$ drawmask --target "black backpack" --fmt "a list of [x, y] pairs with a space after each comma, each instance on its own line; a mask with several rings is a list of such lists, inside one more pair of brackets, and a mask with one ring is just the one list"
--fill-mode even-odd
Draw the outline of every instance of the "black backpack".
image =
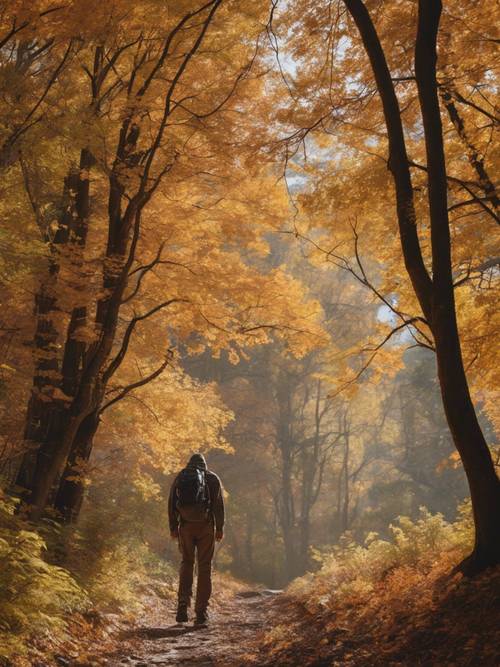
[[177, 507], [179, 508], [200, 505], [207, 507], [209, 502], [208, 489], [205, 472], [204, 470], [193, 466], [189, 466], [181, 471], [178, 476], [176, 485]]

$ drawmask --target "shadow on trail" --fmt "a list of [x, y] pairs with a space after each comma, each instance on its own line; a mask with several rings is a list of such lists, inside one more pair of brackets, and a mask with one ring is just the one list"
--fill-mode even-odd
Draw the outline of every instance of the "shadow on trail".
[[194, 626], [179, 624], [178, 624], [167, 627], [141, 627], [125, 632], [123, 637], [131, 637], [135, 636], [147, 639], [157, 639], [169, 637], [175, 637], [190, 633], [202, 631], [208, 627], [207, 625]]

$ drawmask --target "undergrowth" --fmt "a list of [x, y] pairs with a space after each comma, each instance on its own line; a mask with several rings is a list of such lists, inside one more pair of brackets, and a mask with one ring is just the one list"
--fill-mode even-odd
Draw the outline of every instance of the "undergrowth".
[[[82, 531], [74, 527], [63, 527], [56, 522], [47, 520], [35, 529], [15, 513], [16, 501], [6, 495], [0, 495], [0, 664], [28, 664], [21, 659], [32, 650], [50, 651], [50, 647], [71, 638], [71, 629], [68, 624], [76, 617], [105, 618], [108, 613], [123, 616], [139, 612], [144, 598], [149, 594], [163, 599], [173, 595], [175, 575], [171, 564], [159, 557], [143, 542], [135, 536], [108, 535], [102, 530], [103, 539], [99, 540], [99, 531], [92, 529]], [[89, 625], [82, 621], [81, 626]]]
[[[297, 579], [288, 587], [278, 622], [265, 633], [256, 661], [260, 665], [296, 665], [299, 658], [304, 665], [341, 664], [345, 666], [406, 664], [419, 665], [436, 664], [489, 665], [497, 649], [498, 631], [494, 630], [495, 599], [500, 581], [500, 573], [496, 570], [470, 582], [452, 570], [471, 549], [473, 542], [473, 527], [469, 503], [460, 506], [458, 520], [449, 523], [439, 514], [434, 515], [422, 508], [416, 521], [401, 516], [390, 527], [390, 539], [381, 539], [375, 534], [369, 534], [363, 544], [358, 544], [347, 533], [338, 545], [314, 556], [321, 562], [319, 570]], [[481, 658], [477, 663], [471, 662], [474, 655]]]
[[402, 515], [389, 528], [392, 538], [388, 540], [380, 539], [376, 533], [369, 533], [363, 545], [356, 543], [349, 534], [345, 534], [339, 543], [326, 553], [315, 552], [315, 557], [321, 564], [320, 570], [295, 580], [288, 589], [289, 595], [300, 601], [311, 611], [321, 608], [368, 600], [381, 582], [390, 583], [391, 579], [397, 579], [402, 571], [407, 578], [413, 572], [415, 577], [424, 576], [437, 564], [446, 564], [450, 568], [473, 547], [473, 527], [469, 503], [459, 507], [459, 519], [454, 522], [447, 522], [441, 514], [432, 515], [425, 507], [420, 508], [420, 516], [416, 521]]
[[15, 516], [15, 506], [13, 501], [5, 497], [0, 497], [0, 561], [2, 565], [0, 571], [0, 660], [6, 661], [13, 655], [24, 652], [27, 638], [33, 635], [41, 636], [53, 634], [60, 635], [65, 631], [65, 616], [69, 613], [86, 610], [90, 603], [87, 593], [66, 569], [49, 563], [45, 558], [47, 549], [46, 542], [37, 532], [27, 529], [19, 518]]

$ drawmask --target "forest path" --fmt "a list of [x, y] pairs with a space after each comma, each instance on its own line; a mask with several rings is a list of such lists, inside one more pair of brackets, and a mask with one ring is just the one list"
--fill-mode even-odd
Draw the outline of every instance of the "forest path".
[[[210, 623], [206, 626], [194, 626], [192, 621], [186, 624], [168, 624], [169, 619], [173, 618], [176, 610], [170, 605], [164, 605], [163, 614], [157, 609], [153, 619], [139, 619], [139, 624], [128, 632], [119, 655], [110, 656], [106, 663], [109, 667], [132, 667], [167, 666], [178, 665], [184, 667], [235, 667], [250, 663], [250, 651], [259, 632], [265, 629], [275, 600], [279, 591], [243, 589], [222, 597], [216, 596], [210, 611]], [[151, 620], [156, 624], [150, 626]]]

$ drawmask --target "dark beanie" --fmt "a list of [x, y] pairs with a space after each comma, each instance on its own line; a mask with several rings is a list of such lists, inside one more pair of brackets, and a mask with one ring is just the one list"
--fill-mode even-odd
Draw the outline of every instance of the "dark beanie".
[[205, 458], [202, 454], [198, 453], [197, 453], [193, 455], [192, 455], [188, 463], [189, 466], [192, 466], [205, 469], [207, 468], [207, 466]]

